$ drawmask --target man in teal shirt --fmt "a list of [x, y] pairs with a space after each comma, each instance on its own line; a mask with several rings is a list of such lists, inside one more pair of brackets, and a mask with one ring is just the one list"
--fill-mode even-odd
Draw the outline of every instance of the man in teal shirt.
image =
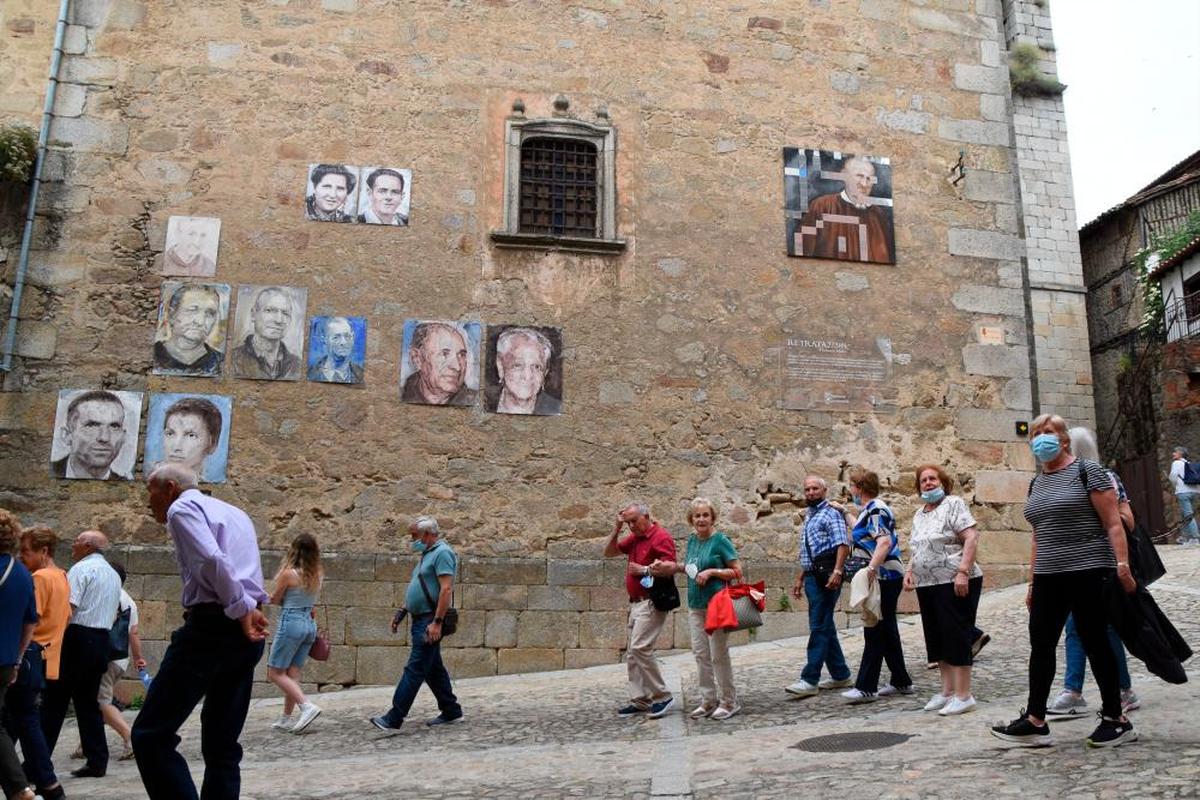
[[440, 648], [443, 621], [451, 604], [457, 557], [450, 545], [443, 539], [436, 518], [421, 515], [409, 525], [411, 547], [420, 557], [406, 591], [405, 606], [398, 611], [391, 623], [392, 633], [396, 632], [405, 614], [411, 615], [410, 657], [393, 696], [392, 707], [386, 713], [370, 718], [370, 723], [380, 730], [394, 732], [400, 729], [422, 684], [428, 684], [437, 701], [440, 713], [425, 724], [433, 726], [458, 722], [463, 718], [463, 712], [452, 689], [450, 677], [443, 663]]

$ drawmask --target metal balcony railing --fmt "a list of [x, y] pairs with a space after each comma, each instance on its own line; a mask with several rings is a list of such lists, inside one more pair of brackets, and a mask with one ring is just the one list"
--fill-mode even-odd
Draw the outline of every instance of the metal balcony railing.
[[1167, 342], [1200, 336], [1200, 292], [1195, 292], [1165, 304], [1164, 315]]

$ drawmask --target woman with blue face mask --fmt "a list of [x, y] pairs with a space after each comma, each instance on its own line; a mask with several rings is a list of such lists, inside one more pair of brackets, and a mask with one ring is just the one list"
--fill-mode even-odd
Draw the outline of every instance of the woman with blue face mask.
[[1058, 415], [1042, 414], [1030, 424], [1030, 447], [1041, 468], [1031, 483], [1024, 514], [1033, 529], [1031, 559], [1033, 578], [1025, 601], [1029, 610], [1030, 660], [1028, 705], [1012, 723], [991, 728], [995, 737], [1027, 747], [1053, 745], [1046, 719], [1048, 695], [1055, 676], [1056, 650], [1069, 614], [1072, 618], [1101, 693], [1100, 724], [1087, 739], [1088, 746], [1110, 747], [1137, 740], [1137, 734], [1123, 713], [1117, 662], [1107, 635], [1107, 604], [1102, 600], [1115, 582], [1127, 593], [1137, 590], [1129, 565], [1126, 536], [1119, 516], [1117, 492], [1109, 474], [1097, 461], [1078, 459], [1072, 452], [1066, 421]]
[[973, 657], [972, 647], [977, 635], [975, 620], [983, 579], [981, 570], [975, 562], [978, 534], [975, 521], [962, 498], [948, 494], [953, 486], [951, 478], [939, 465], [927, 464], [916, 468], [917, 485], [923, 505], [914, 515], [910, 541], [911, 557], [904, 579], [904, 590], [916, 590], [929, 662], [937, 662], [942, 680], [942, 689], [924, 706], [924, 710], [947, 716], [971, 712], [977, 706], [971, 690]]

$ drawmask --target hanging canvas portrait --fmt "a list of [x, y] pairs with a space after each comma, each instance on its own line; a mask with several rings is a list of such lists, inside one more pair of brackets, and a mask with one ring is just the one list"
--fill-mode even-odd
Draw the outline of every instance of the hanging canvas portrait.
[[315, 221], [342, 223], [356, 223], [359, 176], [359, 167], [336, 164], [311, 164], [309, 168], [305, 194], [305, 214], [307, 219]]
[[171, 216], [168, 221], [162, 273], [169, 276], [212, 277], [216, 270], [221, 222], [220, 218], [180, 216]]
[[403, 336], [401, 359], [401, 398], [404, 402], [436, 405], [473, 406], [478, 396], [478, 361], [482, 326], [477, 322], [460, 322], [441, 320], [410, 320], [405, 321]]
[[485, 360], [485, 409], [496, 413], [542, 415], [557, 415], [562, 413], [563, 384], [562, 365], [562, 334], [559, 328], [527, 326], [489, 326]]
[[229, 359], [233, 377], [264, 380], [299, 380], [302, 375], [302, 362], [305, 314], [307, 290], [302, 288], [278, 286], [239, 286], [238, 290], [232, 354]]
[[137, 442], [143, 399], [141, 392], [102, 390], [60, 390], [58, 397], [50, 459], [50, 473], [52, 477], [67, 479], [113, 480], [132, 480], [137, 456]]
[[408, 226], [411, 189], [411, 170], [394, 167], [365, 166], [360, 169], [361, 184], [358, 205], [359, 213], [357, 219], [359, 223], [402, 226]]
[[169, 281], [164, 281], [162, 285], [153, 352], [153, 373], [163, 375], [218, 377], [222, 374], [226, 344], [226, 333], [230, 299], [230, 288], [227, 284]]
[[783, 148], [787, 255], [850, 261], [895, 264], [891, 165], [887, 158], [847, 154], [836, 151]]
[[362, 384], [364, 380], [367, 322], [365, 318], [353, 316], [315, 316], [310, 321], [307, 377], [309, 381], [351, 384]]
[[148, 474], [162, 463], [177, 463], [193, 471], [202, 482], [225, 483], [228, 457], [232, 402], [230, 396], [165, 393], [151, 395], [147, 420], [143, 469]]

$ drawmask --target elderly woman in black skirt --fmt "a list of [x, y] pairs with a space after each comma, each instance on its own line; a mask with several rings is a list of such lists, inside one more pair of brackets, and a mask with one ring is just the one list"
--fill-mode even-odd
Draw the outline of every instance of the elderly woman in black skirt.
[[1027, 597], [1030, 640], [1028, 705], [1012, 723], [991, 728], [994, 736], [1029, 748], [1054, 744], [1045, 720], [1047, 698], [1056, 673], [1056, 650], [1068, 616], [1072, 616], [1101, 693], [1100, 723], [1086, 741], [1089, 746], [1110, 747], [1137, 740], [1137, 734], [1122, 711], [1117, 662], [1106, 633], [1108, 622], [1104, 597], [1118, 583], [1122, 591], [1133, 592], [1137, 587], [1129, 566], [1125, 533], [1119, 517], [1117, 492], [1109, 475], [1100, 464], [1072, 455], [1066, 420], [1056, 415], [1042, 414], [1030, 426], [1030, 448], [1042, 468], [1031, 484], [1024, 515], [1032, 527], [1032, 580]]

